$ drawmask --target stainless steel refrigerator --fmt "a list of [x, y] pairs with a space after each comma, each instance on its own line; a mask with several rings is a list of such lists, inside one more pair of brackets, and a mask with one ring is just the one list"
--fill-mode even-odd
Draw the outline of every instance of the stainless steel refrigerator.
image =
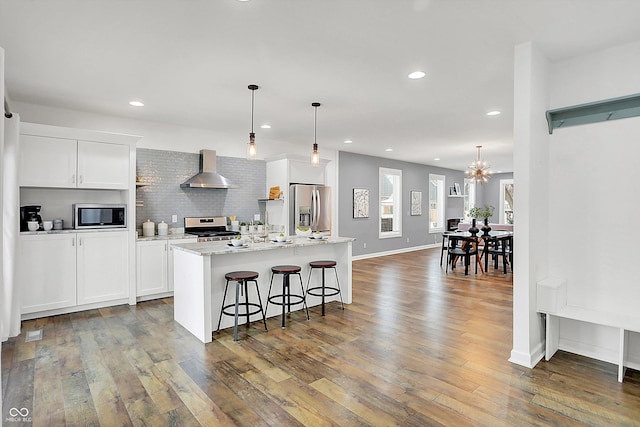
[[331, 188], [326, 186], [319, 185], [299, 184], [292, 184], [290, 187], [290, 235], [295, 234], [296, 227], [309, 227], [314, 231], [327, 232], [331, 232]]

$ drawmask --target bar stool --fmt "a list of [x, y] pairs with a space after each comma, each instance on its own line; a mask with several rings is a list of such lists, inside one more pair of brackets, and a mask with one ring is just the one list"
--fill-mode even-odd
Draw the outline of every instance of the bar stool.
[[[307, 295], [318, 296], [322, 298], [322, 316], [325, 316], [325, 297], [329, 296], [340, 295], [341, 306], [344, 311], [344, 307], [336, 266], [336, 261], [326, 260], [314, 261], [309, 263], [310, 268], [307, 289]], [[322, 286], [310, 287], [310, 282], [312, 271], [315, 269], [322, 269]], [[326, 286], [325, 277], [325, 269], [333, 269], [336, 277], [336, 287]]]
[[[268, 297], [265, 311], [268, 311], [268, 305], [270, 303], [282, 306], [282, 312], [281, 327], [284, 328], [286, 323], [286, 308], [289, 313], [291, 312], [291, 305], [303, 303], [307, 316], [307, 320], [309, 320], [309, 315], [305, 297], [305, 292], [300, 273], [301, 267], [293, 265], [279, 265], [271, 268], [271, 278]], [[271, 296], [271, 291], [275, 274], [282, 274], [282, 292], [283, 293]], [[295, 294], [291, 293], [290, 284], [290, 275], [297, 275], [299, 278], [302, 294]]]
[[[226, 283], [217, 330], [220, 330], [222, 315], [234, 316], [234, 341], [238, 341], [238, 316], [246, 317], [246, 325], [249, 326], [250, 320], [250, 316], [261, 313], [266, 332], [267, 328], [265, 313], [263, 309], [257, 280], [259, 273], [252, 271], [236, 271], [225, 274]], [[235, 296], [235, 302], [232, 304], [224, 305], [230, 281], [236, 281]], [[248, 282], [255, 282], [258, 299], [258, 303], [250, 303], [248, 300]], [[244, 312], [239, 312], [240, 303], [239, 299], [241, 290], [244, 294]], [[250, 307], [257, 308], [256, 310], [250, 312]], [[235, 311], [225, 311], [233, 308]]]

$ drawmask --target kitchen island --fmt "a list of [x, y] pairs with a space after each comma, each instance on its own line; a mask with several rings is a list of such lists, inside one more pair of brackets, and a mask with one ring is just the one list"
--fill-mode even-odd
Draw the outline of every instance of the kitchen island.
[[[356, 239], [339, 237], [317, 240], [306, 237], [291, 237], [284, 243], [263, 242], [250, 244], [237, 248], [230, 247], [226, 241], [180, 244], [174, 245], [173, 271], [174, 277], [174, 319], [204, 343], [212, 342], [212, 334], [217, 326], [225, 287], [225, 274], [232, 271], [247, 270], [259, 272], [258, 282], [264, 308], [267, 298], [272, 267], [278, 265], [297, 265], [302, 267], [301, 275], [306, 289], [309, 272], [309, 262], [319, 260], [335, 260], [343, 298], [345, 304], [350, 304], [352, 300], [352, 242]], [[271, 317], [281, 314], [281, 307], [270, 304], [266, 316]], [[321, 304], [321, 298], [309, 295], [306, 301], [309, 307]], [[221, 329], [232, 326], [234, 319], [229, 316], [222, 316]], [[321, 275], [315, 271], [311, 279], [311, 286], [319, 286]], [[281, 292], [281, 276], [276, 276], [273, 287], [276, 293]], [[329, 273], [326, 280], [328, 286], [332, 286], [335, 279], [333, 274]], [[292, 278], [292, 291], [297, 292], [297, 279]], [[325, 298], [327, 302], [340, 299], [339, 295]], [[260, 315], [254, 315], [252, 321], [260, 320]], [[301, 310], [304, 306], [300, 304], [294, 307]], [[227, 304], [231, 300], [227, 295]]]

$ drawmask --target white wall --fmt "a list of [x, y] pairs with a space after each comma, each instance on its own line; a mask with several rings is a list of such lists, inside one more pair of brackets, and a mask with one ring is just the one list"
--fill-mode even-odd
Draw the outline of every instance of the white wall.
[[[536, 120], [544, 116], [543, 103], [517, 101], [532, 96], [532, 88], [548, 97], [547, 109], [556, 108], [640, 93], [640, 41], [548, 65], [545, 71], [533, 58], [540, 57], [529, 44], [516, 48], [516, 111], [514, 155], [514, 178], [518, 193], [518, 219], [516, 223], [514, 291], [514, 351], [511, 359], [518, 364], [517, 356], [536, 356], [536, 331], [531, 322], [535, 320], [535, 288], [537, 280], [546, 277], [555, 277], [567, 280], [567, 304], [603, 311], [637, 316], [640, 299], [640, 287], [636, 282], [637, 259], [636, 250], [640, 229], [635, 225], [640, 203], [634, 184], [637, 180], [637, 162], [640, 157], [640, 117], [557, 129], [552, 135], [542, 136], [540, 127], [547, 124], [536, 123], [527, 130], [528, 107], [533, 106]], [[577, 322], [561, 320], [560, 348], [602, 360], [613, 361], [617, 348], [617, 332], [608, 328]], [[640, 335], [632, 333], [630, 339], [630, 366], [640, 366]], [[547, 84], [518, 85], [519, 77], [537, 73], [546, 76]], [[531, 265], [522, 266], [522, 252]], [[521, 154], [528, 154], [533, 160], [522, 159]], [[523, 240], [522, 227], [523, 223], [527, 228]], [[520, 313], [528, 308], [528, 316]], [[520, 213], [528, 215], [526, 222]]]
[[[637, 283], [637, 248], [640, 228], [636, 226], [640, 203], [635, 185], [640, 155], [640, 117], [625, 119], [555, 130], [551, 138], [549, 166], [549, 178], [553, 184], [549, 190], [549, 202], [553, 208], [549, 229], [549, 275], [567, 279], [567, 304], [615, 313], [639, 315], [640, 287]], [[555, 108], [640, 93], [640, 41], [554, 64], [550, 72], [550, 107]], [[611, 340], [602, 328], [566, 321], [561, 323], [561, 347], [609, 361], [608, 353], [617, 349], [617, 340]], [[637, 352], [640, 334], [631, 334], [632, 359], [638, 364], [640, 356]], [[569, 228], [564, 217], [571, 218]]]

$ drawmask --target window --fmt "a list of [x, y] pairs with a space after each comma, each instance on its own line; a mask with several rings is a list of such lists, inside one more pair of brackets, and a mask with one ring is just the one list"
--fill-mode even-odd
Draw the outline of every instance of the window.
[[380, 197], [379, 206], [379, 212], [380, 216], [379, 225], [379, 238], [400, 237], [402, 234], [402, 201], [401, 197], [402, 191], [402, 170], [379, 168], [379, 193]]
[[445, 206], [445, 178], [443, 175], [429, 174], [429, 233], [442, 232], [445, 230], [445, 220], [444, 216]]
[[476, 187], [475, 183], [473, 183], [468, 179], [464, 179], [464, 221], [468, 223], [472, 222], [469, 213], [470, 209], [476, 205]]
[[513, 196], [514, 188], [513, 179], [507, 179], [505, 180], [500, 180], [500, 203], [499, 222], [502, 224], [514, 224], [514, 211]]

